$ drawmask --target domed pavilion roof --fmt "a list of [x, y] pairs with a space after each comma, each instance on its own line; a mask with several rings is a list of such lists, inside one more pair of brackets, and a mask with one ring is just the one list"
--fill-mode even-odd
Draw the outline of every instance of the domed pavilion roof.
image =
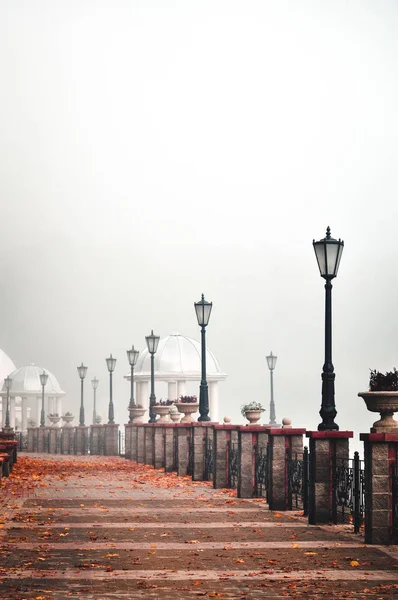
[[3, 382], [5, 378], [9, 375], [14, 371], [15, 371], [16, 367], [12, 361], [8, 356], [6, 353], [1, 350], [0, 351], [0, 381]]
[[[40, 376], [44, 370], [48, 375], [48, 379], [45, 388], [45, 396], [60, 397], [65, 395], [61, 388], [59, 383], [55, 376], [49, 371], [32, 363], [33, 364], [16, 369], [8, 375], [11, 377], [12, 381], [10, 392], [12, 396], [36, 396], [41, 395], [42, 391]], [[3, 384], [2, 392], [5, 392], [5, 385]]]
[[[170, 335], [160, 339], [154, 361], [155, 377], [156, 379], [165, 381], [170, 380], [199, 380], [201, 376], [201, 344], [197, 341], [191, 338], [183, 336], [178, 333], [173, 333]], [[134, 379], [143, 380], [150, 378], [151, 366], [151, 356], [148, 350], [144, 349], [140, 354], [134, 372]], [[226, 374], [222, 373], [218, 362], [214, 354], [207, 347], [206, 352], [206, 365], [207, 379], [215, 381], [226, 379]]]

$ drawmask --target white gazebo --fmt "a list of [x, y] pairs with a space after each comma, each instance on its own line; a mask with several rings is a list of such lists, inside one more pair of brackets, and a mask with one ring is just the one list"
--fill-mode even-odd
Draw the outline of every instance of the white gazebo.
[[[62, 398], [65, 394], [55, 376], [49, 371], [32, 363], [27, 366], [15, 369], [7, 375], [11, 378], [11, 387], [9, 392], [10, 400], [10, 426], [15, 428], [15, 410], [18, 398], [21, 398], [21, 431], [27, 431], [28, 413], [35, 408], [36, 414], [36, 425], [40, 425], [40, 419], [42, 396], [42, 388], [40, 380], [40, 375], [44, 370], [48, 375], [48, 379], [44, 390], [45, 408], [45, 415], [52, 413], [62, 414]], [[2, 399], [2, 416], [3, 428], [5, 422], [7, 391], [4, 383], [0, 395]]]
[[[168, 399], [175, 400], [186, 393], [186, 383], [194, 381], [198, 383], [201, 379], [201, 344], [196, 340], [183, 336], [178, 333], [173, 333], [168, 336], [160, 339], [154, 362], [154, 381], [167, 382], [168, 386]], [[134, 372], [134, 380], [136, 388], [135, 401], [147, 409], [149, 408], [149, 384], [151, 376], [151, 356], [146, 348], [140, 354]], [[218, 361], [212, 352], [207, 347], [206, 352], [206, 362], [207, 380], [209, 388], [209, 394], [210, 416], [212, 421], [218, 421], [218, 382], [226, 379], [227, 375], [221, 371]], [[126, 375], [125, 379], [130, 380], [130, 375]], [[199, 386], [197, 394], [199, 397]]]

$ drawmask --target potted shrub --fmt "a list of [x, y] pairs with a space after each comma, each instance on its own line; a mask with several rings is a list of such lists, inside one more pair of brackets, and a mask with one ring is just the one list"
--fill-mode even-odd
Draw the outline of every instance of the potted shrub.
[[94, 421], [96, 425], [97, 424], [101, 424], [102, 420], [102, 416], [97, 414]]
[[135, 424], [139, 424], [143, 423], [143, 417], [146, 411], [146, 409], [140, 404], [135, 404], [132, 408], [128, 408], [130, 415], [132, 418], [132, 423]]
[[196, 396], [181, 396], [176, 403], [177, 410], [184, 415], [181, 420], [181, 423], [185, 423], [194, 422], [192, 415], [198, 411], [199, 405], [198, 400]]
[[181, 414], [178, 410], [178, 409], [174, 402], [173, 403], [169, 408], [169, 416], [172, 422], [176, 423], [180, 422]]
[[62, 420], [65, 421], [65, 426], [72, 427], [72, 425], [71, 424], [74, 418], [74, 415], [69, 411], [68, 411], [62, 416]]
[[369, 391], [360, 393], [357, 395], [363, 398], [369, 411], [380, 413], [381, 419], [375, 422], [371, 429], [371, 433], [375, 433], [398, 432], [398, 423], [393, 417], [394, 412], [398, 412], [398, 372], [395, 367], [393, 370], [384, 374], [375, 370], [370, 371]]
[[48, 419], [49, 419], [52, 425], [50, 426], [54, 427], [58, 426], [58, 424], [61, 418], [59, 414], [57, 413], [52, 413], [48, 415]]
[[253, 401], [251, 403], [245, 404], [241, 406], [241, 413], [249, 422], [249, 424], [257, 424], [261, 417], [261, 413], [265, 411], [265, 408], [259, 402]]
[[154, 413], [159, 416], [158, 423], [168, 423], [170, 422], [169, 415], [169, 408], [174, 403], [170, 400], [162, 401], [164, 400], [160, 400], [156, 402], [155, 403], [152, 408]]

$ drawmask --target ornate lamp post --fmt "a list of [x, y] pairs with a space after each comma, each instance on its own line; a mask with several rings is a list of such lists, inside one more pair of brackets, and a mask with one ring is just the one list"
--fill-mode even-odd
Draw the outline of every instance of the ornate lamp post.
[[45, 420], [44, 399], [44, 393], [45, 387], [47, 383], [48, 378], [48, 374], [44, 371], [43, 372], [40, 376], [40, 380], [42, 388], [42, 403], [41, 412], [40, 427], [44, 427], [45, 425]]
[[333, 430], [338, 430], [339, 428], [334, 419], [337, 413], [335, 406], [335, 393], [334, 382], [335, 378], [334, 367], [332, 361], [332, 302], [331, 297], [332, 287], [331, 280], [337, 276], [339, 266], [344, 245], [343, 241], [332, 238], [330, 232], [330, 227], [327, 226], [326, 237], [317, 242], [313, 241], [313, 245], [321, 276], [326, 280], [325, 287], [325, 360], [323, 367], [322, 378], [322, 401], [320, 413], [322, 421], [318, 426], [318, 431]]
[[[127, 355], [131, 370], [130, 389], [130, 395], [129, 410], [135, 406], [134, 393], [134, 367], [137, 362], [139, 354], [138, 350], [134, 349], [134, 344], [131, 349], [127, 350]], [[130, 411], [129, 418], [129, 423], [133, 423], [133, 416]]]
[[269, 356], [266, 357], [268, 365], [270, 372], [270, 390], [271, 394], [270, 407], [270, 418], [269, 425], [276, 425], [275, 403], [274, 402], [273, 378], [273, 372], [275, 368], [277, 360], [277, 356], [273, 355], [271, 351]]
[[108, 424], [114, 424], [114, 413], [113, 396], [112, 379], [112, 375], [115, 368], [117, 359], [112, 357], [112, 353], [106, 360], [107, 366], [110, 376], [110, 396], [108, 414]]
[[153, 410], [153, 405], [155, 404], [156, 400], [154, 385], [154, 356], [157, 350], [160, 338], [159, 336], [154, 335], [153, 330], [151, 330], [151, 334], [148, 336], [146, 336], [146, 341], [148, 350], [151, 355], [151, 386], [150, 401], [149, 412], [150, 418], [148, 422], [153, 424], [156, 420], [156, 416]]
[[206, 346], [205, 337], [206, 331], [205, 329], [209, 321], [212, 308], [212, 303], [206, 302], [203, 293], [199, 302], [194, 303], [198, 323], [201, 328], [201, 361], [202, 367], [200, 388], [199, 407], [200, 416], [199, 416], [198, 421], [210, 421], [210, 417], [208, 416], [209, 410], [208, 386], [206, 378]]
[[98, 385], [99, 381], [95, 376], [91, 381], [93, 389], [94, 398], [93, 399], [93, 424], [97, 423], [96, 422], [97, 413], [96, 412], [96, 392]]
[[10, 391], [12, 383], [12, 380], [8, 375], [4, 380], [5, 385], [7, 393], [6, 402], [6, 411], [5, 424], [5, 428], [6, 430], [10, 430], [10, 405], [9, 407], [10, 399]]
[[79, 422], [79, 426], [84, 426], [85, 424], [84, 402], [83, 394], [84, 378], [86, 377], [87, 371], [87, 367], [82, 364], [84, 363], [81, 363], [81, 365], [77, 367], [78, 373], [81, 380], [81, 402], [80, 409]]

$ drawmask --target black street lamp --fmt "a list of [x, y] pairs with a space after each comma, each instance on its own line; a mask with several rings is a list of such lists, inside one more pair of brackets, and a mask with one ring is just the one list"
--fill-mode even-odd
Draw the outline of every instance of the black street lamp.
[[7, 393], [6, 400], [6, 411], [5, 424], [5, 428], [6, 430], [10, 430], [10, 405], [9, 407], [10, 401], [10, 391], [12, 383], [12, 380], [8, 375], [4, 380], [5, 385]]
[[339, 430], [338, 425], [333, 421], [337, 414], [335, 406], [335, 393], [334, 382], [335, 378], [334, 367], [332, 361], [332, 297], [331, 299], [332, 287], [331, 280], [337, 276], [339, 266], [344, 245], [343, 241], [332, 238], [330, 232], [330, 227], [327, 226], [326, 237], [317, 242], [313, 241], [313, 245], [315, 252], [321, 276], [326, 280], [325, 287], [325, 361], [323, 366], [322, 379], [322, 401], [320, 413], [322, 421], [318, 426], [318, 431], [335, 430]]
[[275, 368], [277, 360], [277, 356], [273, 355], [271, 351], [269, 356], [266, 357], [268, 365], [270, 372], [270, 389], [271, 393], [270, 408], [270, 418], [269, 425], [276, 425], [276, 421], [275, 406], [274, 400], [273, 377], [273, 372]]
[[93, 424], [97, 423], [96, 422], [97, 413], [96, 412], [96, 392], [98, 385], [99, 381], [95, 376], [91, 381], [92, 384], [94, 397], [93, 398]]
[[110, 357], [106, 358], [107, 367], [110, 375], [110, 396], [108, 412], [108, 424], [114, 424], [114, 413], [113, 396], [112, 379], [112, 375], [115, 368], [117, 359], [112, 357], [111, 353]]
[[146, 340], [148, 350], [151, 356], [151, 386], [150, 401], [149, 412], [150, 418], [148, 422], [153, 424], [156, 420], [156, 416], [153, 411], [153, 407], [156, 401], [155, 391], [154, 376], [154, 356], [157, 350], [160, 338], [159, 336], [154, 335], [153, 330], [151, 330], [151, 334], [145, 338]]
[[42, 388], [42, 401], [41, 412], [40, 427], [44, 427], [45, 425], [45, 420], [44, 399], [44, 390], [47, 383], [48, 378], [48, 374], [43, 370], [43, 371], [40, 375], [40, 380]]
[[84, 426], [85, 424], [84, 402], [83, 396], [83, 392], [84, 378], [86, 377], [87, 371], [88, 368], [81, 363], [81, 365], [77, 367], [78, 373], [81, 380], [81, 402], [80, 409], [79, 422], [79, 426]]
[[[127, 355], [129, 363], [131, 368], [130, 381], [131, 385], [130, 386], [130, 396], [129, 409], [131, 409], [135, 406], [134, 393], [134, 367], [137, 362], [139, 354], [138, 350], [134, 349], [134, 344], [131, 349], [127, 350]], [[129, 423], [133, 423], [133, 416], [130, 411], [129, 418]]]
[[201, 328], [201, 362], [202, 366], [199, 401], [199, 409], [200, 415], [197, 421], [210, 421], [210, 417], [208, 416], [209, 410], [208, 386], [206, 378], [206, 347], [205, 336], [206, 332], [205, 329], [209, 321], [212, 308], [212, 303], [207, 302], [202, 294], [201, 301], [194, 303], [198, 323]]

